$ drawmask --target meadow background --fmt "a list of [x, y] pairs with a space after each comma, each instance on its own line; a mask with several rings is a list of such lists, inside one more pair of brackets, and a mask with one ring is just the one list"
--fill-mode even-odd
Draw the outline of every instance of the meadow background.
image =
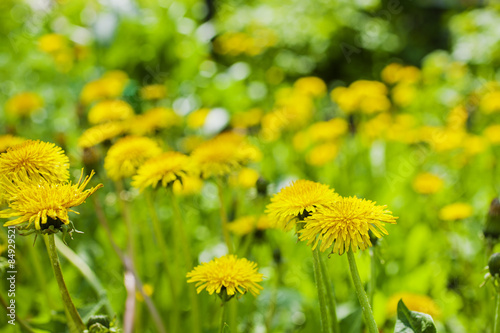
[[[447, 0], [224, 1], [114, 0], [87, 1], [7, 0], [0, 1], [0, 134], [51, 142], [63, 148], [70, 159], [72, 179], [78, 178], [81, 169], [97, 171], [91, 184], [105, 184], [69, 217], [81, 233], [59, 246], [63, 272], [73, 299], [84, 320], [95, 314], [116, 316], [116, 327], [122, 327], [126, 296], [123, 263], [117, 255], [101, 220], [107, 220], [113, 239], [123, 251], [126, 246], [127, 227], [122, 212], [127, 211], [132, 222], [137, 273], [168, 330], [173, 311], [181, 316], [178, 332], [192, 332], [190, 294], [195, 286], [186, 282], [185, 274], [195, 266], [228, 252], [222, 236], [217, 181], [199, 178], [183, 189], [177, 185], [177, 196], [193, 262], [186, 263], [174, 248], [179, 235], [174, 226], [174, 211], [165, 190], [138, 192], [126, 177], [121, 188], [109, 177], [103, 166], [108, 147], [124, 134], [149, 136], [165, 151], [172, 150], [190, 154], [198, 145], [222, 132], [232, 130], [245, 135], [261, 152], [261, 159], [234, 171], [222, 180], [224, 208], [232, 224], [230, 231], [238, 255], [256, 262], [264, 278], [260, 296], [245, 295], [237, 301], [229, 320], [230, 332], [320, 332], [319, 310], [310, 249], [292, 233], [274, 229], [269, 221], [259, 226], [254, 220], [264, 217], [271, 196], [295, 179], [307, 179], [330, 185], [339, 195], [366, 198], [387, 206], [399, 219], [373, 249], [357, 254], [361, 279], [369, 286], [371, 266], [375, 268], [374, 316], [382, 332], [393, 332], [397, 301], [402, 297], [409, 308], [431, 314], [439, 332], [493, 332], [496, 292], [491, 283], [483, 284], [489, 255], [497, 250], [499, 207], [491, 210], [489, 228], [484, 235], [490, 204], [499, 192], [500, 114], [500, 5], [497, 1]], [[16, 236], [17, 278], [17, 315], [37, 332], [65, 332], [65, 317], [60, 297], [41, 238]], [[141, 118], [128, 118], [127, 128], [98, 144], [87, 143], [81, 138], [95, 123], [88, 118], [89, 110], [108, 98], [124, 100], [138, 116], [157, 106], [168, 109], [168, 119], [164, 124], [141, 123]], [[362, 332], [362, 317], [344, 256], [323, 254], [334, 287], [342, 332]], [[220, 301], [204, 292], [197, 295], [201, 309], [199, 323], [203, 332], [217, 332]], [[164, 271], [165, 259], [159, 248], [152, 211], [156, 211], [177, 287], [183, 297], [173, 304]], [[135, 332], [158, 332], [149, 307], [138, 292]], [[6, 228], [1, 229], [2, 276], [6, 275]], [[5, 316], [0, 316], [0, 331], [24, 332], [19, 326], [11, 328]], [[2, 277], [0, 295], [6, 300], [7, 282]], [[143, 87], [157, 85], [148, 92]]]

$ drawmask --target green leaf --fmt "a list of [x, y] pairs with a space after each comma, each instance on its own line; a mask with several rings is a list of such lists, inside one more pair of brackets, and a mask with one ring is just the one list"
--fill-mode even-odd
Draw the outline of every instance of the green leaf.
[[409, 310], [401, 299], [398, 303], [397, 312], [397, 320], [395, 328], [394, 333], [437, 333], [432, 317], [430, 315], [423, 313]]

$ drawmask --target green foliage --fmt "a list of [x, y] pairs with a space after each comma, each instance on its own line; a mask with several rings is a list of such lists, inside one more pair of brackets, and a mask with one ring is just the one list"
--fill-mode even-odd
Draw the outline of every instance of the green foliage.
[[406, 306], [402, 300], [399, 300], [397, 308], [397, 320], [394, 332], [397, 333], [437, 333], [436, 328], [433, 320], [431, 316], [427, 314], [419, 312], [414, 311], [410, 311]]

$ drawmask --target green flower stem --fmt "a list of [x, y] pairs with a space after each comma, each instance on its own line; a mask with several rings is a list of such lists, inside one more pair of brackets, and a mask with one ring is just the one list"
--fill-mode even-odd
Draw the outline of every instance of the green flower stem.
[[370, 264], [371, 268], [370, 275], [369, 296], [370, 307], [371, 306], [373, 306], [373, 299], [376, 287], [376, 255], [375, 250], [376, 252], [376, 247], [372, 247], [369, 249], [370, 253]]
[[170, 269], [172, 258], [173, 258], [169, 252], [168, 246], [166, 244], [164, 235], [161, 227], [160, 222], [155, 209], [152, 198], [152, 193], [148, 192], [146, 195], [147, 204], [149, 209], [152, 221], [154, 231], [162, 257], [162, 261], [164, 265], [164, 271], [168, 281], [169, 286], [172, 299], [172, 311], [171, 332], [177, 332], [179, 321], [179, 313], [177, 304], [178, 297], [178, 293], [174, 279], [172, 273]]
[[330, 332], [330, 328], [331, 326], [329, 321], [327, 308], [326, 301], [326, 290], [321, 271], [321, 267], [319, 253], [319, 249], [312, 250], [313, 256], [313, 262], [314, 274], [316, 282], [320, 309], [321, 323], [323, 333]]
[[134, 226], [132, 222], [130, 214], [129, 205], [122, 199], [121, 194], [124, 190], [123, 184], [122, 180], [120, 180], [115, 182], [116, 189], [121, 212], [124, 220], [127, 232], [127, 251], [129, 255], [134, 261], [136, 263], [135, 257], [136, 249]]
[[[179, 240], [176, 244], [180, 243], [181, 247], [181, 251], [183, 252], [185, 262], [186, 272], [184, 272], [184, 277], [187, 272], [191, 267], [193, 263], [192, 254], [191, 255], [190, 244], [184, 227], [184, 223], [177, 198], [174, 193], [171, 187], [168, 191], [170, 195], [171, 202], [174, 215], [174, 224], [175, 230], [174, 234], [179, 236]], [[200, 319], [200, 308], [198, 298], [196, 292], [194, 288], [188, 288], [189, 292], [188, 292], [191, 304], [192, 332], [197, 333], [201, 332]]]
[[216, 181], [218, 189], [218, 193], [220, 205], [220, 215], [223, 235], [226, 245], [228, 249], [228, 253], [234, 253], [234, 250], [231, 241], [228, 228], [227, 225], [228, 223], [226, 210], [225, 209], [223, 193], [224, 193], [223, 188], [222, 181], [221, 179], [217, 179]]
[[86, 328], [86, 327], [76, 308], [73, 303], [66, 285], [63, 276], [57, 252], [53, 233], [49, 235], [44, 235], [44, 238], [49, 256], [55, 276], [63, 301], [66, 310], [68, 314], [68, 319], [71, 321], [68, 323], [70, 327], [74, 327], [75, 332], [83, 332]]
[[225, 323], [226, 306], [225, 307], [226, 302], [223, 301], [221, 307], [221, 309], [219, 333], [223, 333], [225, 328], [226, 322]]
[[500, 292], [497, 292], [496, 299], [496, 310], [494, 328], [494, 333], [500, 333]]
[[325, 285], [326, 293], [326, 299], [327, 305], [330, 311], [329, 310], [330, 317], [333, 333], [340, 333], [340, 329], [336, 312], [336, 304], [334, 291], [331, 282], [330, 278], [323, 259], [321, 256], [321, 253], [318, 253], [322, 277]]
[[101, 299], [108, 314], [112, 317], [115, 315], [107, 295], [106, 291], [98, 278], [91, 268], [70, 248], [63, 243], [58, 237], [55, 237], [56, 246], [59, 251], [74, 267], [78, 269], [83, 276], [89, 283], [96, 293], [99, 298]]
[[377, 333], [379, 332], [375, 321], [373, 315], [368, 298], [365, 292], [360, 278], [355, 259], [353, 251], [350, 248], [347, 252], [347, 256], [351, 273], [351, 274], [356, 291], [364, 316], [368, 329], [369, 333]]

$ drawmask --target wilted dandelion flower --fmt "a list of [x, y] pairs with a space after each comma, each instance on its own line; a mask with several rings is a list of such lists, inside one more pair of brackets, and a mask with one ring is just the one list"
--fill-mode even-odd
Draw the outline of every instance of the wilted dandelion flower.
[[473, 208], [470, 204], [459, 202], [450, 204], [442, 208], [439, 212], [439, 218], [442, 220], [459, 220], [467, 218], [471, 216], [473, 212]]
[[211, 296], [214, 292], [220, 294], [225, 291], [229, 297], [237, 293], [244, 294], [249, 291], [255, 296], [260, 293], [263, 288], [257, 283], [262, 281], [264, 275], [257, 273], [257, 264], [244, 258], [238, 259], [236, 255], [227, 255], [214, 259], [207, 263], [203, 263], [195, 268], [185, 276], [189, 278], [188, 283], [192, 283], [196, 282], [197, 292], [198, 294], [205, 288]]
[[156, 157], [151, 158], [138, 168], [137, 173], [133, 178], [132, 186], [141, 190], [141, 191], [150, 185], [153, 189], [157, 187], [160, 182], [163, 187], [171, 185], [174, 181], [179, 180], [182, 184], [183, 178], [194, 172], [194, 166], [189, 157], [179, 152], [172, 152], [174, 151], [164, 153]]
[[83, 175], [83, 169], [79, 181], [75, 184], [69, 183], [56, 183], [42, 179], [31, 180], [26, 173], [22, 173], [15, 175], [3, 176], [1, 183], [2, 187], [6, 192], [6, 196], [10, 198], [9, 203], [9, 208], [4, 210], [0, 211], [0, 218], [18, 217], [16, 219], [6, 222], [4, 226], [20, 225], [28, 222], [28, 229], [33, 222], [36, 230], [46, 229], [51, 225], [58, 229], [61, 225], [60, 223], [69, 224], [68, 212], [75, 212], [69, 208], [81, 205], [91, 194], [104, 185], [100, 184], [87, 190], [85, 188], [94, 174], [94, 171], [82, 181]]
[[140, 89], [140, 95], [142, 99], [147, 100], [155, 100], [164, 98], [166, 95], [166, 88], [164, 85], [158, 84], [152, 84], [154, 85], [149, 85], [145, 86]]
[[130, 133], [137, 135], [142, 135], [153, 134], [157, 130], [163, 129], [179, 125], [182, 123], [182, 118], [178, 115], [172, 110], [167, 108], [161, 107], [156, 107], [158, 108], [153, 108], [145, 112], [144, 114], [138, 115], [128, 120]]
[[9, 134], [4, 134], [6, 135], [0, 135], [0, 153], [5, 152], [8, 148], [19, 144], [25, 141], [26, 139], [19, 137], [14, 136]]
[[78, 146], [82, 148], [87, 148], [92, 147], [105, 141], [110, 140], [120, 135], [125, 131], [126, 127], [124, 123], [120, 122], [108, 122], [88, 128], [78, 139]]
[[106, 100], [98, 103], [91, 108], [88, 114], [89, 123], [94, 124], [98, 124], [110, 121], [116, 121], [125, 120], [130, 118], [134, 116], [134, 111], [130, 105], [126, 102], [121, 100]]
[[266, 212], [276, 225], [285, 230], [290, 230], [295, 226], [297, 219], [301, 220], [321, 207], [327, 206], [340, 198], [335, 192], [326, 185], [307, 180], [297, 180], [290, 185], [284, 188], [278, 193], [271, 198], [271, 203], [267, 205]]
[[16, 116], [28, 116], [37, 111], [43, 107], [43, 102], [42, 98], [38, 95], [32, 92], [24, 92], [15, 95], [8, 100], [5, 105], [5, 109], [6, 113]]
[[58, 183], [66, 181], [69, 177], [69, 160], [61, 148], [52, 143], [40, 141], [27, 140], [21, 144], [8, 148], [7, 152], [0, 154], [0, 175], [19, 174], [26, 173], [28, 177], [41, 176], [51, 182]]
[[320, 207], [310, 216], [305, 219], [305, 226], [300, 232], [299, 240], [305, 241], [315, 249], [321, 240], [320, 251], [324, 251], [329, 248], [335, 243], [331, 252], [341, 255], [351, 249], [355, 252], [359, 249], [364, 250], [372, 245], [370, 239], [369, 230], [378, 238], [388, 234], [384, 227], [385, 223], [396, 223], [397, 218], [392, 216], [392, 212], [385, 210], [386, 206], [378, 206], [372, 201], [355, 197], [342, 197], [328, 205]]
[[415, 191], [422, 194], [432, 194], [437, 192], [443, 188], [444, 184], [443, 180], [436, 175], [430, 173], [424, 172], [426, 173], [421, 173], [417, 175], [412, 184]]
[[201, 144], [190, 154], [200, 170], [203, 178], [208, 178], [212, 176], [223, 176], [228, 174], [251, 162], [261, 159], [261, 154], [257, 147], [249, 143], [245, 137], [232, 132], [228, 132], [219, 135], [216, 137]]
[[147, 160], [161, 153], [161, 149], [155, 141], [146, 137], [132, 136], [128, 136], [118, 140], [116, 143], [111, 146], [105, 158], [104, 167], [108, 175], [111, 179], [116, 181], [120, 179], [133, 176], [138, 168]]

